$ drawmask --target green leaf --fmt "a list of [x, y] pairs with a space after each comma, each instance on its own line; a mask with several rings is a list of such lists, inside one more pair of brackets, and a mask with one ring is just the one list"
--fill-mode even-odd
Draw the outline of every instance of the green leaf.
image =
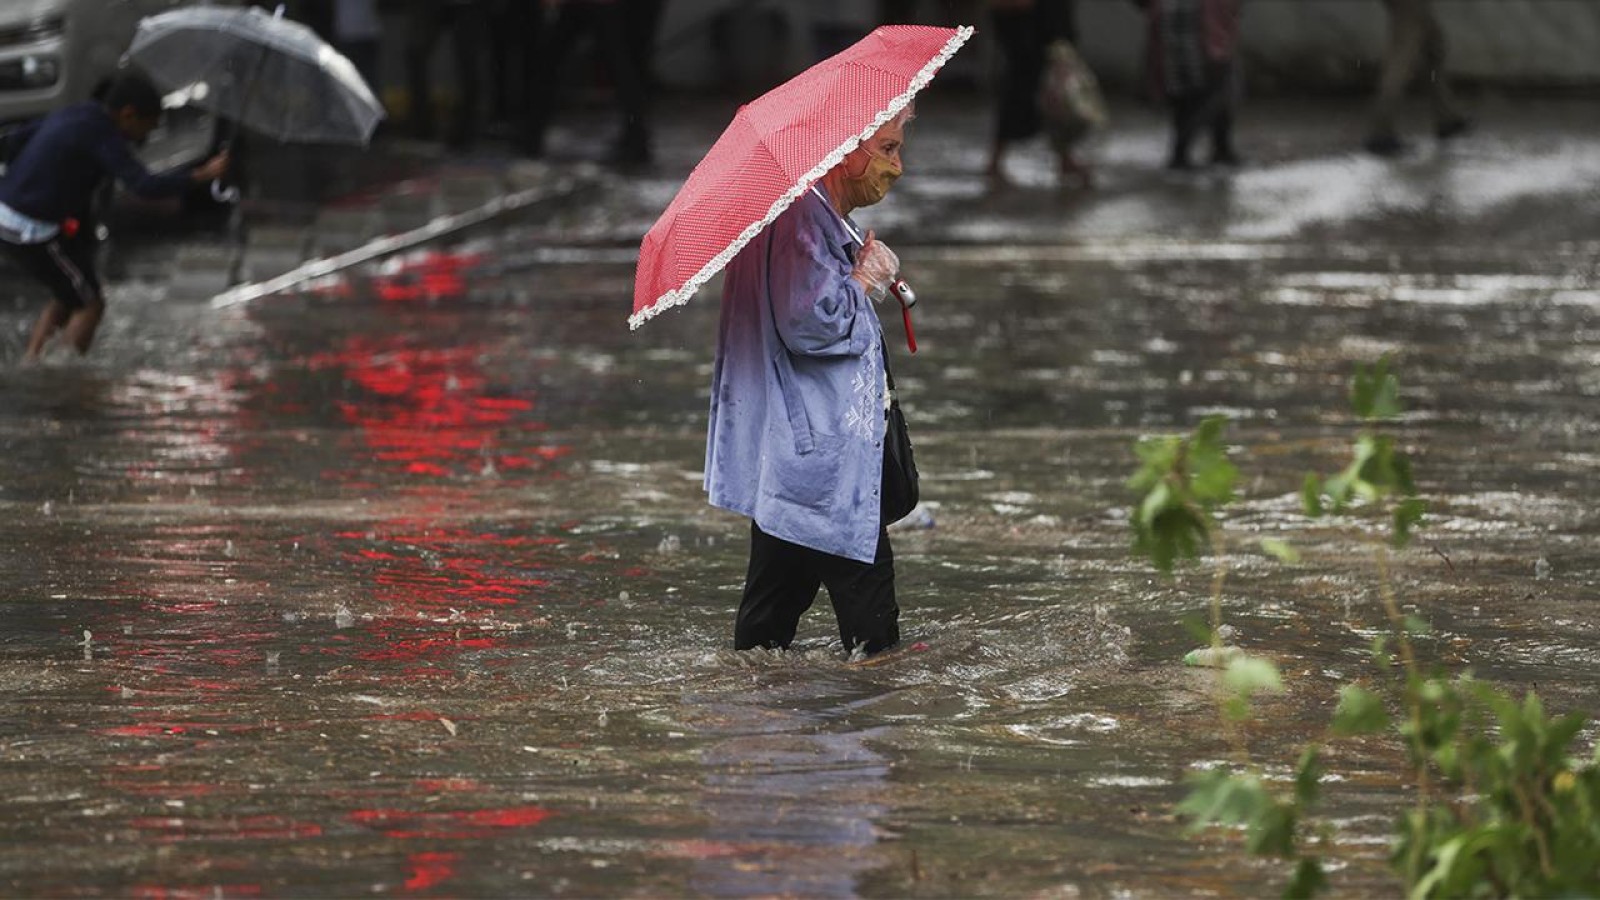
[[1301, 492], [1302, 507], [1306, 516], [1315, 518], [1325, 516], [1325, 511], [1322, 501], [1323, 490], [1320, 477], [1314, 472], [1308, 472], [1305, 477]]
[[1296, 809], [1290, 804], [1272, 800], [1248, 826], [1246, 845], [1251, 853], [1260, 856], [1292, 857], [1294, 853], [1297, 819]]
[[1223, 682], [1225, 686], [1239, 696], [1247, 698], [1263, 691], [1281, 693], [1284, 688], [1277, 667], [1270, 661], [1263, 658], [1245, 655], [1241, 655], [1229, 661], [1223, 676]]
[[1408, 634], [1422, 636], [1430, 634], [1432, 630], [1429, 623], [1416, 615], [1410, 614], [1403, 619], [1403, 626]]
[[1311, 857], [1302, 857], [1297, 864], [1294, 873], [1284, 891], [1284, 897], [1290, 900], [1307, 900], [1326, 888], [1328, 884], [1322, 865], [1318, 859]]
[[1325, 771], [1321, 763], [1320, 750], [1316, 745], [1308, 745], [1302, 753], [1296, 767], [1294, 795], [1296, 802], [1305, 808], [1316, 802], [1320, 793], [1320, 783]]
[[1193, 833], [1213, 824], [1230, 825], [1244, 825], [1254, 820], [1271, 804], [1271, 800], [1259, 778], [1249, 774], [1233, 774], [1221, 768], [1191, 774], [1188, 780], [1192, 786], [1189, 794], [1176, 806], [1176, 813], [1194, 819], [1189, 831]]
[[1351, 407], [1357, 416], [1370, 420], [1392, 419], [1401, 413], [1398, 379], [1388, 371], [1390, 358], [1384, 354], [1370, 371], [1359, 365], [1351, 382], [1350, 397]]
[[1263, 550], [1280, 561], [1292, 565], [1300, 562], [1301, 556], [1294, 546], [1284, 540], [1275, 538], [1263, 538], [1260, 543]]
[[1341, 688], [1339, 701], [1332, 720], [1331, 729], [1334, 734], [1341, 736], [1351, 736], [1376, 733], [1388, 727], [1389, 721], [1387, 713], [1380, 698], [1357, 685], [1347, 684]]
[[1422, 520], [1426, 506], [1425, 501], [1410, 497], [1396, 505], [1393, 515], [1393, 527], [1392, 544], [1397, 549], [1405, 547], [1412, 539], [1412, 529]]
[[1212, 628], [1203, 615], [1199, 613], [1190, 613], [1181, 620], [1182, 627], [1193, 638], [1208, 645], [1212, 642], [1214, 636]]

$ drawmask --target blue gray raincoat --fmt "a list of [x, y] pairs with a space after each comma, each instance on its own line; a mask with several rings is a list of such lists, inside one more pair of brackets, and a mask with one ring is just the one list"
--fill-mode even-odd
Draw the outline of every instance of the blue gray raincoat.
[[764, 532], [799, 545], [863, 562], [872, 562], [878, 542], [886, 397], [881, 324], [865, 291], [852, 276], [855, 241], [823, 198], [809, 190], [742, 249], [726, 268], [717, 351], [713, 373], [704, 485], [712, 505], [753, 518]]

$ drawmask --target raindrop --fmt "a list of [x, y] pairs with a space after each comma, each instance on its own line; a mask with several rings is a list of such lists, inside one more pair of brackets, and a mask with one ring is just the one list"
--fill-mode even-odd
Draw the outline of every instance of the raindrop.
[[1551, 566], [1549, 562], [1545, 557], [1540, 556], [1535, 563], [1534, 570], [1536, 579], [1543, 580], [1548, 579], [1551, 574]]
[[567, 627], [566, 634], [567, 640], [575, 640], [577, 636], [577, 627], [576, 623], [569, 623]]
[[598, 725], [603, 728], [608, 725], [608, 711], [603, 709], [598, 713]]
[[133, 625], [123, 625], [123, 634], [126, 636], [131, 636], [133, 633]]
[[343, 629], [353, 626], [354, 622], [354, 617], [351, 611], [342, 603], [337, 606], [334, 619], [336, 628]]
[[624, 590], [619, 593], [618, 598], [619, 602], [625, 602], [629, 601], [630, 597], [630, 592]]
[[233, 541], [230, 539], [225, 542], [223, 551], [225, 556], [231, 558], [236, 557], [236, 550]]
[[678, 536], [669, 534], [661, 539], [657, 548], [658, 553], [664, 555], [672, 555], [677, 553], [681, 548], [681, 541]]
[[40, 507], [41, 514], [48, 517], [53, 515], [53, 502], [47, 500]]
[[269, 651], [266, 655], [266, 666], [269, 671], [275, 671], [278, 669], [280, 660], [280, 651]]

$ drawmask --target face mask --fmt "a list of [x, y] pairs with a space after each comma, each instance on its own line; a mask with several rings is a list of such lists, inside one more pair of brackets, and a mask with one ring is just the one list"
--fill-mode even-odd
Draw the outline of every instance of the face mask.
[[884, 198], [892, 185], [902, 174], [901, 167], [889, 159], [872, 154], [868, 151], [867, 164], [861, 175], [851, 176], [847, 170], [842, 182], [846, 200], [854, 209], [875, 204]]

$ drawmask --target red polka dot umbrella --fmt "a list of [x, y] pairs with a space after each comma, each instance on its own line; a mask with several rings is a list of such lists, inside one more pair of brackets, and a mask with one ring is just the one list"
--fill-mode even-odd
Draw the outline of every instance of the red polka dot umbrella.
[[881, 26], [850, 48], [817, 64], [741, 108], [643, 239], [637, 268], [631, 328], [636, 328], [664, 310], [687, 302], [705, 282], [719, 272], [744, 246], [842, 158], [902, 110], [973, 33], [972, 27]]

